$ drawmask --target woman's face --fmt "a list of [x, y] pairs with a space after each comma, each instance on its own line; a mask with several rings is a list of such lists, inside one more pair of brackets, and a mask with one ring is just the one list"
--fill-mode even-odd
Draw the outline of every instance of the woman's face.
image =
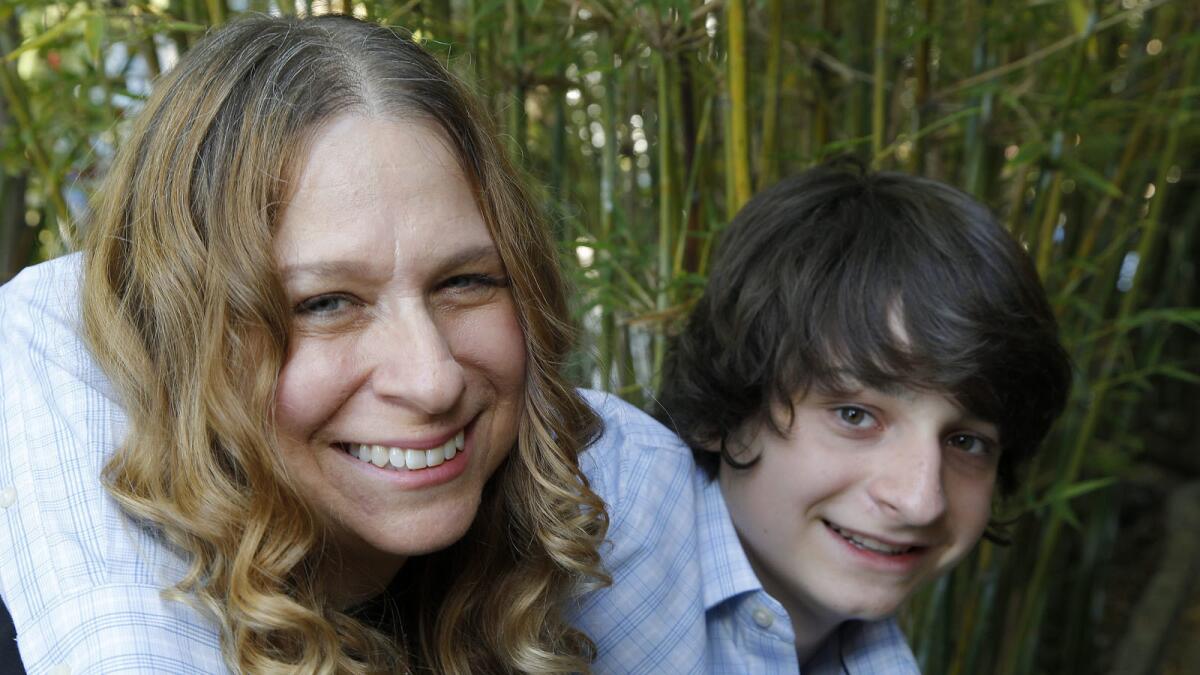
[[281, 451], [289, 471], [330, 530], [342, 562], [329, 586], [347, 602], [373, 595], [391, 579], [407, 557], [443, 549], [462, 537], [475, 517], [484, 486], [515, 443], [522, 406], [525, 371], [525, 345], [503, 264], [452, 149], [433, 125], [348, 115], [322, 127], [313, 140], [276, 233], [275, 254], [294, 322], [289, 353], [280, 374], [275, 411]]

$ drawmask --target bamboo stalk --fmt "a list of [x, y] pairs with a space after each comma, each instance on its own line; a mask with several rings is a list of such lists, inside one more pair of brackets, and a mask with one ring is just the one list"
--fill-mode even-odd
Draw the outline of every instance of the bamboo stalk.
[[[831, 98], [831, 85], [827, 69], [822, 66], [815, 68], [815, 75], [814, 79], [815, 89], [813, 93], [811, 108], [812, 127], [811, 131], [813, 159], [820, 159], [826, 145], [831, 141], [830, 118], [828, 102]], [[820, 0], [818, 25], [822, 34], [831, 34], [834, 28], [833, 0]], [[824, 47], [823, 43], [819, 42], [817, 47]]]
[[[914, 66], [916, 81], [916, 87], [911, 127], [914, 132], [920, 129], [929, 101], [931, 83], [931, 58], [932, 40], [928, 32], [922, 38], [918, 46]], [[911, 139], [912, 145], [906, 168], [911, 173], [919, 173], [923, 162], [923, 141], [920, 137]], [[926, 30], [931, 31], [934, 24], [934, 0], [921, 0], [920, 9], [922, 20]]]
[[[605, 31], [601, 37], [598, 51], [605, 65], [604, 78], [603, 116], [606, 139], [601, 155], [600, 214], [600, 228], [598, 239], [603, 245], [603, 251], [612, 250], [613, 215], [615, 202], [614, 189], [617, 178], [617, 112], [616, 95], [618, 71], [613, 65], [614, 56], [611, 35]], [[601, 327], [598, 353], [602, 390], [613, 391], [613, 376], [616, 341], [616, 325], [613, 308], [601, 306]], [[605, 265], [602, 270], [605, 286], [612, 286], [611, 267]]]
[[223, 0], [205, 0], [209, 20], [209, 24], [214, 27], [221, 25], [225, 22], [225, 8]]
[[[670, 84], [669, 71], [666, 54], [658, 53], [655, 57], [657, 88], [657, 120], [659, 184], [659, 224], [657, 254], [657, 289], [655, 306], [656, 312], [664, 312], [669, 306], [668, 288], [671, 272], [672, 237], [674, 232], [673, 167], [670, 116]], [[660, 330], [653, 335], [653, 372], [650, 390], [656, 392], [659, 388], [660, 376], [665, 357], [666, 344], [664, 332]]]
[[509, 60], [512, 83], [511, 99], [507, 108], [507, 129], [509, 136], [511, 150], [515, 161], [522, 161], [526, 144], [527, 131], [525, 107], [526, 89], [524, 66], [521, 60], [521, 56], [524, 44], [524, 10], [522, 0], [506, 0], [506, 12], [509, 36]]
[[885, 132], [886, 50], [887, 26], [887, 0], [876, 0], [873, 47], [873, 78], [871, 152], [872, 150], [873, 165], [877, 166], [882, 157]]
[[768, 37], [766, 73], [764, 79], [764, 90], [762, 139], [758, 154], [758, 189], [760, 190], [775, 181], [777, 158], [776, 141], [779, 107], [779, 95], [782, 43], [782, 27], [783, 21], [782, 0], [768, 0], [769, 31]]
[[1054, 234], [1056, 230], [1061, 207], [1063, 175], [1061, 171], [1055, 171], [1047, 193], [1046, 207], [1044, 211], [1039, 234], [1036, 255], [1036, 268], [1040, 277], [1044, 280], [1047, 276], [1054, 246]]
[[746, 84], [745, 17], [744, 0], [726, 0], [727, 22], [726, 28], [728, 44], [730, 119], [731, 131], [730, 139], [732, 163], [730, 169], [733, 175], [733, 209], [737, 210], [749, 200], [752, 193], [749, 158], [748, 106]]

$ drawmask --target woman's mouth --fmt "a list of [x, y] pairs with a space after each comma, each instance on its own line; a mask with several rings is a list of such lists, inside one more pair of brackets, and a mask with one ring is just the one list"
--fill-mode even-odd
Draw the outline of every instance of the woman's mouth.
[[438, 466], [455, 458], [464, 447], [465, 439], [464, 430], [460, 431], [440, 446], [424, 449], [405, 448], [356, 443], [335, 443], [336, 446], [351, 456], [380, 468], [401, 471], [416, 471]]

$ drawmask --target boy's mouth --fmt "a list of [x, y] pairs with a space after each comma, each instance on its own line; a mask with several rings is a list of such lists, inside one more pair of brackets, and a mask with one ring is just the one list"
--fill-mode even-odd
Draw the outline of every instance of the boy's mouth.
[[900, 545], [889, 543], [855, 532], [844, 529], [826, 520], [821, 521], [831, 530], [840, 536], [852, 545], [860, 549], [884, 555], [897, 556], [911, 553], [921, 548], [920, 546]]
[[357, 443], [341, 442], [333, 444], [351, 456], [380, 468], [399, 471], [415, 471], [434, 467], [453, 460], [464, 447], [465, 439], [464, 431], [460, 431], [440, 446], [426, 449], [412, 449]]

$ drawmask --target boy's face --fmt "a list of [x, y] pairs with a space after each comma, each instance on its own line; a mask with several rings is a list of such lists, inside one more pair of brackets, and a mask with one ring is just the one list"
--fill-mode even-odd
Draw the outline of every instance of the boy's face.
[[[783, 603], [797, 627], [830, 625], [848, 619], [879, 619], [892, 613], [919, 585], [943, 573], [963, 558], [980, 537], [987, 525], [1000, 450], [995, 426], [975, 418], [945, 396], [903, 389], [885, 392], [867, 388], [851, 396], [830, 396], [814, 391], [796, 403], [791, 426], [782, 437], [764, 422], [748, 423], [729, 443], [736, 459], [761, 458], [754, 466], [740, 471], [722, 463], [718, 478], [734, 523], [754, 569], [768, 593]], [[781, 423], [788, 421], [785, 408], [772, 411]]]

